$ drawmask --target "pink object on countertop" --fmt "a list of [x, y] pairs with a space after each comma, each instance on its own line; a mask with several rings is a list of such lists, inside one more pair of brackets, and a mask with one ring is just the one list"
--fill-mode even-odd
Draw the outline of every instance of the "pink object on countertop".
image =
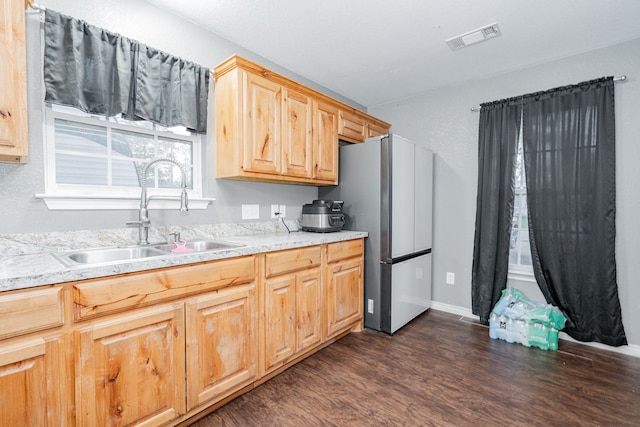
[[174, 253], [180, 252], [182, 253], [193, 252], [193, 248], [187, 248], [186, 246], [186, 242], [184, 241], [178, 241], [180, 242], [175, 242], [173, 243], [177, 246], [175, 248], [171, 249], [171, 252]]

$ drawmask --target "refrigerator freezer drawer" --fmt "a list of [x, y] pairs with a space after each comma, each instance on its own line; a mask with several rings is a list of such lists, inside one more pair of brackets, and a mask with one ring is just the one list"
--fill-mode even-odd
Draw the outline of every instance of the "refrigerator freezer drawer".
[[391, 328], [390, 333], [394, 333], [417, 316], [427, 310], [431, 304], [431, 254], [426, 255], [391, 265]]

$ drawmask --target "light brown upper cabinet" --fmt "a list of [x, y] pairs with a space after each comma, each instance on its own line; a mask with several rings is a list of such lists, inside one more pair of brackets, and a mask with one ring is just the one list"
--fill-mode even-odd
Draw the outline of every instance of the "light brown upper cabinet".
[[341, 140], [353, 143], [358, 143], [362, 142], [367, 138], [387, 134], [389, 133], [390, 125], [380, 120], [367, 115], [355, 109], [340, 109], [338, 133]]
[[[215, 86], [215, 113], [216, 177], [245, 180], [304, 184], [311, 185], [335, 185], [338, 181], [338, 139], [350, 142], [362, 142], [366, 137], [386, 133], [390, 125], [250, 61], [235, 55], [214, 68]], [[341, 118], [346, 115], [362, 121], [363, 130], [360, 135], [353, 135], [350, 129], [343, 133]]]
[[2, 63], [0, 67], [0, 162], [25, 162], [28, 154], [26, 68], [25, 33], [24, 0], [0, 0], [0, 56]]
[[340, 111], [339, 124], [339, 133], [344, 138], [348, 138], [352, 141], [361, 142], [367, 137], [367, 126], [364, 119], [355, 114], [348, 111]]
[[314, 176], [317, 180], [321, 180], [333, 184], [337, 184], [338, 180], [338, 138], [337, 134], [338, 114], [338, 109], [329, 103], [320, 101], [314, 101], [313, 113], [314, 117], [313, 128], [314, 132], [313, 145], [314, 169]]

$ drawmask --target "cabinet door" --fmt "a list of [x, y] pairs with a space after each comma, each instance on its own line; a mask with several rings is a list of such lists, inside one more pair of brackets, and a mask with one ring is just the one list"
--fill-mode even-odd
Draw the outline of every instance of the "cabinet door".
[[289, 176], [312, 178], [312, 107], [310, 98], [306, 96], [289, 89], [283, 88], [282, 156], [283, 174]]
[[327, 269], [328, 274], [326, 286], [327, 326], [327, 337], [329, 338], [355, 325], [362, 320], [363, 312], [363, 263], [362, 258], [356, 258], [330, 264]]
[[314, 102], [314, 137], [313, 141], [314, 155], [314, 179], [330, 181], [337, 184], [338, 178], [338, 109], [322, 102]]
[[322, 322], [321, 308], [322, 306], [322, 291], [320, 269], [316, 268], [306, 272], [297, 274], [296, 297], [297, 325], [297, 351], [299, 352], [320, 343], [322, 338], [321, 328]]
[[237, 286], [199, 296], [188, 301], [186, 306], [187, 320], [186, 328], [187, 374], [187, 411], [209, 400], [218, 400], [254, 380], [257, 372], [257, 314], [255, 298], [255, 284]]
[[244, 73], [246, 81], [244, 94], [245, 98], [243, 111], [244, 133], [244, 155], [243, 166], [245, 171], [272, 174], [279, 174], [281, 170], [281, 147], [280, 143], [281, 115], [281, 86], [265, 78], [249, 73]]
[[77, 426], [105, 426], [158, 425], [169, 421], [185, 413], [185, 372], [184, 309], [182, 303], [162, 305], [112, 317], [76, 331], [76, 388]]
[[0, 58], [2, 58], [0, 66], [0, 161], [23, 161], [22, 156], [27, 156], [27, 109], [25, 33], [24, 2], [20, 0], [1, 0], [0, 5]]
[[32, 338], [0, 344], [0, 422], [1, 426], [70, 426], [72, 421], [72, 404], [67, 386], [69, 371], [65, 368], [64, 349], [65, 345], [61, 336], [43, 338]]
[[295, 273], [268, 280], [265, 287], [265, 329], [264, 333], [265, 345], [264, 357], [265, 361], [265, 372], [281, 364], [296, 352], [296, 278]]

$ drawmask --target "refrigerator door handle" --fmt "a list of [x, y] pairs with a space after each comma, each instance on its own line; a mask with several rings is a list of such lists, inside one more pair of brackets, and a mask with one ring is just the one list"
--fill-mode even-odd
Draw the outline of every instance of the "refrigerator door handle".
[[399, 263], [408, 260], [432, 253], [432, 249], [430, 247], [429, 249], [425, 249], [420, 251], [405, 255], [404, 255], [390, 259], [385, 260], [384, 263], [393, 264]]

